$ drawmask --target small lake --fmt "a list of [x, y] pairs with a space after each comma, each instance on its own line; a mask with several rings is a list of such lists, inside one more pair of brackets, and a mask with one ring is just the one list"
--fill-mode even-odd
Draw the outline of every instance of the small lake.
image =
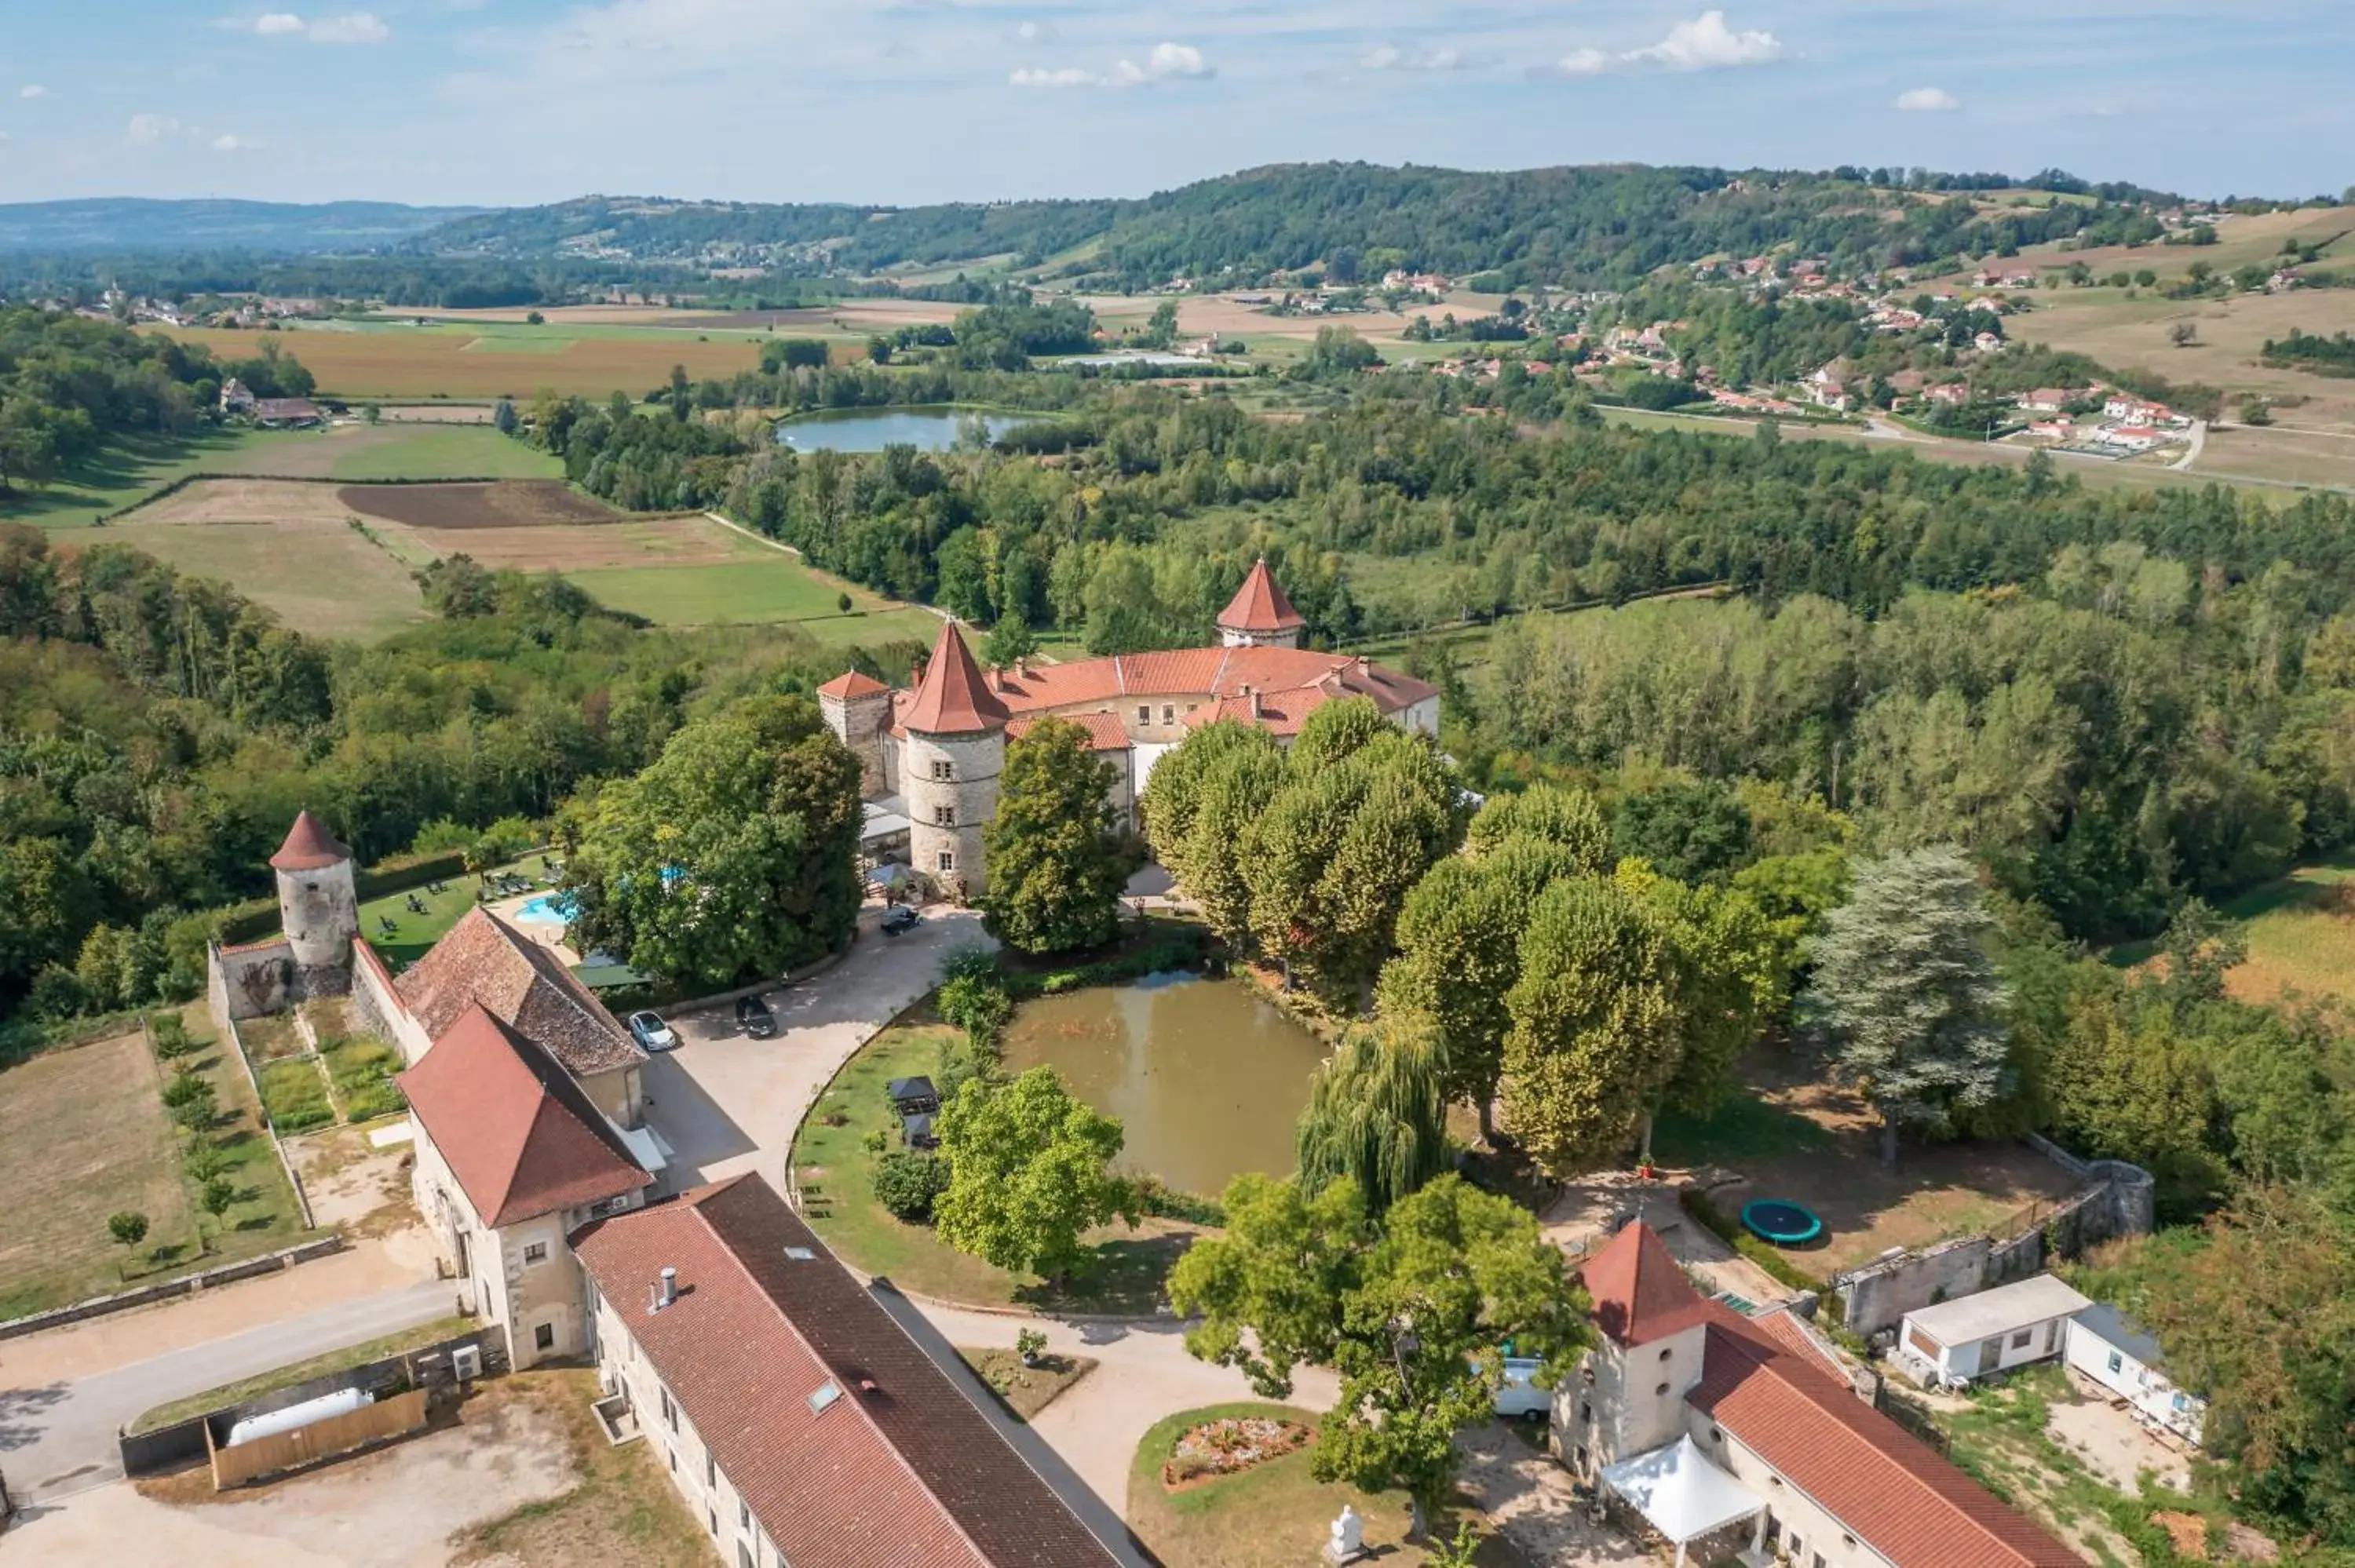
[[957, 444], [961, 432], [977, 428], [992, 440], [1026, 420], [1024, 416], [989, 414], [948, 407], [845, 409], [799, 417], [776, 426], [777, 442], [797, 451], [826, 450], [871, 453], [897, 444], [927, 451], [949, 450]]
[[1129, 351], [1068, 355], [1047, 363], [1058, 366], [1085, 366], [1098, 367], [1115, 367], [1126, 365], [1145, 365], [1163, 367], [1202, 366], [1209, 363], [1200, 357], [1162, 351]]
[[1280, 1177], [1294, 1171], [1294, 1126], [1306, 1099], [1310, 1076], [1326, 1054], [1320, 1041], [1241, 982], [1173, 974], [1151, 976], [1132, 985], [1087, 989], [1024, 1003], [1004, 1036], [1003, 1060], [1009, 1075], [1045, 1064], [1055, 1068], [1071, 1093], [1125, 1125], [1122, 1164], [1159, 1176], [1175, 1188], [1215, 1197], [1232, 1176], [1252, 1170]]

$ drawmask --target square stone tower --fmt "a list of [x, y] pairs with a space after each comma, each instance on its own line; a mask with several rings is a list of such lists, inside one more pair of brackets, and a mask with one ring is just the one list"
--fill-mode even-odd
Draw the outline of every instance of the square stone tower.
[[827, 726], [861, 762], [861, 794], [870, 798], [890, 792], [894, 778], [888, 756], [890, 692], [881, 682], [853, 670], [817, 688], [821, 714]]

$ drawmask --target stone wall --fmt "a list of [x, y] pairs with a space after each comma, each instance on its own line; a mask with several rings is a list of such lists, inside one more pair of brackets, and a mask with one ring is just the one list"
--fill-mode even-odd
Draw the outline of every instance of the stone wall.
[[395, 991], [391, 975], [364, 938], [355, 938], [352, 944], [352, 1001], [357, 1020], [369, 1032], [394, 1044], [401, 1053], [405, 1065], [413, 1065], [424, 1055], [431, 1044], [422, 1026]]
[[[995, 816], [1005, 751], [1004, 733], [995, 731], [974, 736], [952, 736], [910, 734], [901, 747], [903, 791], [911, 821], [911, 868], [946, 890], [961, 885], [965, 895], [975, 897], [986, 890], [981, 829]], [[944, 870], [940, 857], [951, 857]]]
[[208, 953], [208, 1005], [215, 1024], [227, 1033], [230, 1021], [280, 1012], [294, 1001], [295, 967], [292, 946], [282, 939], [229, 948], [210, 944]]

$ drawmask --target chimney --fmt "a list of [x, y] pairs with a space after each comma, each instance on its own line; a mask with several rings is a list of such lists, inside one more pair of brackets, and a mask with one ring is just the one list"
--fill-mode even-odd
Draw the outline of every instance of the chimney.
[[1255, 686], [1246, 685], [1243, 689], [1243, 694], [1249, 702], [1252, 719], [1255, 722], [1262, 718], [1262, 705], [1261, 694]]
[[654, 1287], [651, 1311], [656, 1312], [675, 1303], [677, 1297], [677, 1270], [671, 1266], [665, 1266], [660, 1270], [659, 1280]]

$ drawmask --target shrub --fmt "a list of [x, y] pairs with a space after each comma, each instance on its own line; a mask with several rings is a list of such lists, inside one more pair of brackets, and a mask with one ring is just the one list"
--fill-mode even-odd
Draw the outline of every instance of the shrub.
[[975, 1048], [992, 1049], [1014, 1011], [1014, 1001], [994, 973], [986, 977], [971, 974], [958, 974], [943, 985], [938, 994], [937, 1008], [944, 1020], [964, 1030]]
[[410, 847], [412, 854], [427, 855], [466, 851], [478, 838], [478, 831], [443, 817], [419, 829]]
[[882, 1154], [889, 1146], [889, 1138], [887, 1133], [880, 1129], [871, 1129], [861, 1138], [862, 1147], [870, 1154]]
[[108, 1231], [112, 1240], [126, 1248], [135, 1246], [146, 1237], [150, 1223], [144, 1214], [135, 1212], [119, 1212], [111, 1215], [107, 1222]]
[[218, 1143], [210, 1139], [199, 1138], [189, 1148], [184, 1157], [184, 1167], [190, 1179], [201, 1184], [225, 1173], [230, 1163], [229, 1155]]
[[212, 1100], [217, 1094], [209, 1081], [183, 1065], [165, 1084], [161, 1091], [162, 1101], [167, 1108], [176, 1109], [195, 1100]]
[[893, 1215], [906, 1224], [930, 1224], [936, 1201], [947, 1189], [950, 1175], [948, 1164], [932, 1152], [900, 1150], [885, 1155], [878, 1163], [872, 1183], [875, 1198]]
[[84, 996], [81, 985], [74, 971], [53, 963], [45, 967], [34, 977], [27, 997], [27, 1008], [38, 1019], [54, 1022], [72, 1018], [83, 1011]]
[[169, 1061], [186, 1055], [195, 1049], [196, 1044], [188, 1033], [182, 1018], [177, 1013], [165, 1013], [152, 1017], [148, 1022], [155, 1053], [159, 1059]]
[[1026, 1328], [1018, 1331], [1015, 1351], [1026, 1365], [1034, 1361], [1047, 1349], [1047, 1338], [1043, 1332], [1034, 1329]]
[[1226, 1223], [1225, 1210], [1217, 1200], [1168, 1186], [1160, 1177], [1149, 1173], [1132, 1177], [1132, 1186], [1140, 1207], [1145, 1214], [1222, 1228]]
[[1796, 1289], [1822, 1292], [1825, 1282], [1787, 1261], [1780, 1250], [1756, 1237], [1720, 1210], [1699, 1189], [1686, 1188], [1679, 1192], [1679, 1202], [1689, 1215], [1779, 1282]]

